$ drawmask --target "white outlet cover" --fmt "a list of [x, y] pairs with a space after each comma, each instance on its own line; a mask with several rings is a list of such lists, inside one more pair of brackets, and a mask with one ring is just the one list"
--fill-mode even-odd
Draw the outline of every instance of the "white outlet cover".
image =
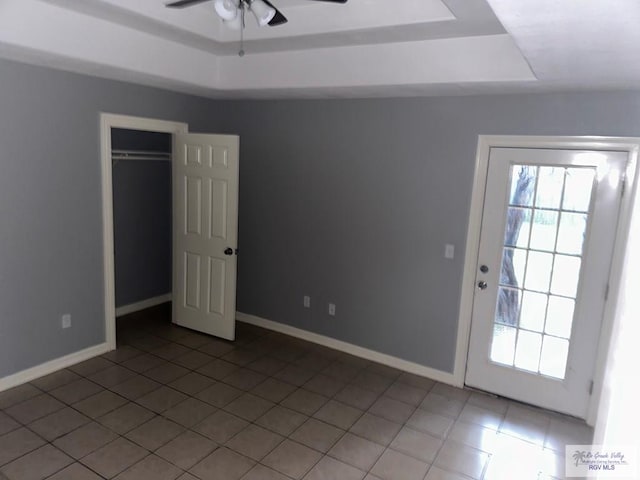
[[449, 259], [453, 259], [454, 257], [455, 252], [455, 248], [453, 244], [446, 244], [445, 247], [445, 258]]
[[328, 314], [331, 316], [335, 316], [336, 311], [336, 307], [335, 304], [331, 303], [329, 303], [328, 308]]
[[304, 296], [303, 299], [303, 304], [305, 308], [310, 308], [311, 299], [310, 296]]
[[71, 315], [69, 314], [64, 314], [63, 316], [62, 314], [61, 321], [62, 325], [61, 325], [63, 329], [70, 328], [71, 326]]

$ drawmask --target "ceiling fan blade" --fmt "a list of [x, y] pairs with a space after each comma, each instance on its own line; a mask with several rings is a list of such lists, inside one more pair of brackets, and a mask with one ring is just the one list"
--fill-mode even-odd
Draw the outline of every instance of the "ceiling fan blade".
[[203, 3], [210, 0], [178, 0], [169, 3], [165, 5], [166, 7], [173, 8], [183, 8], [187, 7], [201, 3]]
[[267, 24], [270, 26], [276, 26], [284, 24], [288, 22], [287, 18], [269, 1], [267, 0], [263, 0], [265, 3], [276, 11], [276, 13], [272, 20]]
[[347, 3], [348, 0], [313, 0], [316, 1], [320, 1], [332, 3], [338, 3], [342, 4]]

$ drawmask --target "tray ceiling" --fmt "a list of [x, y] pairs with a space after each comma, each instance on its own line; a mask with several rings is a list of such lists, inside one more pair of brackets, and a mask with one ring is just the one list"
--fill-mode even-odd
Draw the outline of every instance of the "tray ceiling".
[[[290, 20], [285, 26], [259, 28], [250, 17], [244, 34], [245, 57], [238, 57], [240, 34], [225, 27], [216, 15], [211, 2], [180, 10], [166, 8], [161, 0], [6, 0], [0, 3], [0, 56], [105, 77], [162, 87], [212, 97], [239, 98], [403, 96], [528, 91], [556, 89], [635, 88], [640, 77], [640, 67], [628, 60], [637, 53], [639, 8], [633, 0], [616, 0], [615, 21], [602, 19], [603, 7], [592, 4], [577, 16], [575, 5], [557, 0], [405, 0], [352, 0], [344, 5], [302, 0], [271, 0]], [[606, 74], [593, 66], [599, 61], [608, 67]], [[620, 34], [613, 40], [608, 36], [610, 27]], [[590, 39], [595, 28], [599, 36]], [[599, 47], [590, 52], [589, 44]]]

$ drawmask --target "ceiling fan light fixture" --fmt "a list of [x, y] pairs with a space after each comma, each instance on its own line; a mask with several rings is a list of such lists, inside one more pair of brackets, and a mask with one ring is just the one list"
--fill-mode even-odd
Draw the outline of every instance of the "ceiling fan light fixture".
[[230, 20], [224, 20], [223, 18], [223, 24], [229, 28], [230, 30], [237, 31], [242, 29], [243, 24], [242, 20], [242, 16], [239, 12], [236, 16], [236, 17]]
[[214, 6], [216, 13], [225, 21], [232, 21], [238, 17], [238, 7], [236, 3], [232, 0], [214, 0]]
[[260, 26], [264, 26], [268, 24], [273, 18], [276, 14], [276, 10], [268, 5], [262, 0], [254, 0], [250, 3], [249, 7], [256, 19], [256, 20]]

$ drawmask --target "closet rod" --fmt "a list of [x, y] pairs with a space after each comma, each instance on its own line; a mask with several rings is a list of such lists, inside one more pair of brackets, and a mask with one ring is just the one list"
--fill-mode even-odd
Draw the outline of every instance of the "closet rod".
[[171, 161], [171, 153], [155, 151], [143, 151], [121, 150], [114, 149], [112, 152], [112, 164], [114, 165], [120, 161]]
[[113, 154], [112, 159], [117, 160], [132, 160], [130, 161], [139, 160], [145, 160], [166, 161], [171, 161], [170, 157], [147, 156], [139, 156], [135, 157], [129, 156], [124, 156], [114, 155]]

